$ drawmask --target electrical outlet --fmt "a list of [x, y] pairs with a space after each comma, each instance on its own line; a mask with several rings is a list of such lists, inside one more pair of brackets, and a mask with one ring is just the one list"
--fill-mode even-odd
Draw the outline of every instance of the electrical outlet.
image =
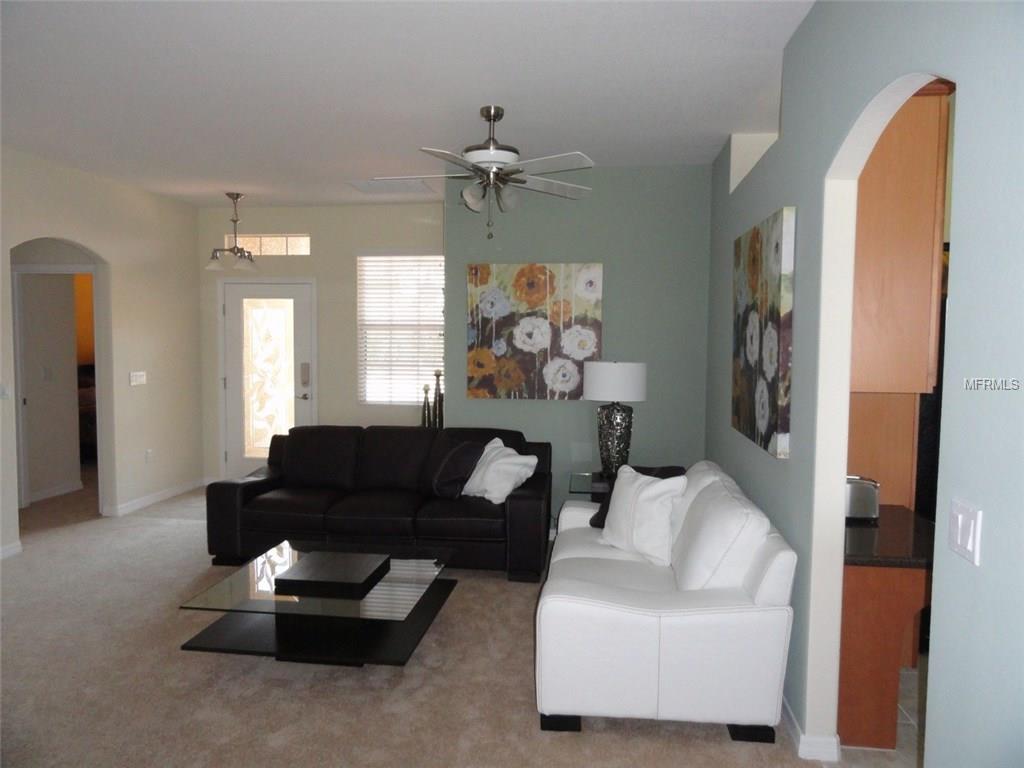
[[147, 382], [147, 378], [146, 371], [130, 371], [130, 386], [136, 386], [145, 385]]
[[980, 566], [980, 543], [982, 527], [982, 510], [973, 507], [967, 502], [953, 498], [951, 505], [949, 522], [948, 545], [951, 550], [976, 566]]
[[149, 464], [153, 456], [153, 449], [148, 447], [145, 451], [145, 463]]

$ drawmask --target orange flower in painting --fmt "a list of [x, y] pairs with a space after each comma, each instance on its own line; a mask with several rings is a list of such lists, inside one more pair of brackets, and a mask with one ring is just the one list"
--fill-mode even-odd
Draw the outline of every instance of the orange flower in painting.
[[561, 327], [572, 322], [573, 315], [571, 302], [563, 299], [553, 303], [549, 309], [548, 317], [551, 323], [557, 326]]
[[479, 287], [485, 285], [490, 281], [491, 273], [491, 268], [489, 264], [470, 264], [468, 267], [468, 280], [470, 284]]
[[467, 368], [467, 375], [471, 378], [480, 378], [495, 373], [496, 360], [493, 352], [487, 348], [477, 348], [468, 353]]
[[763, 272], [762, 251], [762, 238], [760, 230], [757, 226], [751, 229], [748, 247], [747, 272], [747, 278], [750, 291], [751, 298], [758, 296], [758, 291]]
[[497, 360], [495, 379], [495, 383], [498, 389], [505, 391], [512, 391], [517, 390], [522, 387], [525, 381], [525, 374], [517, 363], [512, 359], [504, 357]]
[[518, 271], [513, 282], [513, 288], [517, 299], [525, 303], [529, 309], [535, 309], [545, 303], [551, 295], [555, 293], [557, 286], [555, 275], [545, 266], [538, 264], [528, 264]]
[[470, 399], [492, 399], [491, 393], [487, 390], [483, 388], [467, 388], [467, 397]]

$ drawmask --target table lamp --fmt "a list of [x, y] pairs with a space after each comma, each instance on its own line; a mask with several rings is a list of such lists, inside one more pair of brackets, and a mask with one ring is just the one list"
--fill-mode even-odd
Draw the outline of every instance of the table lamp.
[[627, 463], [630, 445], [633, 409], [621, 401], [641, 402], [646, 400], [646, 363], [605, 361], [584, 363], [583, 399], [593, 401], [604, 401], [608, 404], [598, 407], [598, 435], [602, 472], [606, 477], [613, 478], [621, 466]]

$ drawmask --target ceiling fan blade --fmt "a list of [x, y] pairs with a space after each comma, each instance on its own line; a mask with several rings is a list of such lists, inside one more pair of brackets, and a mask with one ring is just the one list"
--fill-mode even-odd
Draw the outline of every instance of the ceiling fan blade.
[[487, 170], [481, 166], [475, 164], [466, 160], [461, 156], [451, 152], [443, 150], [424, 147], [420, 150], [430, 155], [463, 168], [477, 175], [487, 175]]
[[487, 188], [478, 182], [465, 186], [460, 193], [463, 201], [468, 209], [474, 212], [479, 213], [483, 209], [487, 191]]
[[502, 175], [511, 175], [523, 173], [528, 173], [534, 175], [540, 175], [565, 171], [588, 169], [594, 166], [593, 161], [587, 156], [579, 151], [520, 161], [510, 164], [502, 169]]
[[500, 211], [504, 213], [510, 211], [516, 207], [518, 200], [518, 195], [515, 189], [507, 186], [497, 188], [495, 194], [495, 198]]
[[370, 180], [376, 181], [399, 180], [432, 179], [447, 178], [454, 179], [471, 179], [476, 177], [472, 174], [437, 174], [435, 175], [419, 175], [397, 176], [374, 177]]
[[575, 200], [585, 198], [591, 191], [590, 187], [529, 175], [512, 177], [508, 182], [520, 188]]

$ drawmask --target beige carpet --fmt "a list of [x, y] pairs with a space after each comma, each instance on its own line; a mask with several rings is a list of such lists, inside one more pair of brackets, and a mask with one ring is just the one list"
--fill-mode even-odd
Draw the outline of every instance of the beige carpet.
[[210, 565], [206, 552], [202, 497], [195, 492], [120, 519], [97, 518], [89, 494], [82, 491], [23, 510], [23, 553], [2, 562], [2, 667], [1, 671], [3, 766], [645, 766], [799, 766], [792, 743], [781, 726], [778, 745], [733, 744], [724, 726], [585, 718], [579, 735], [540, 732], [534, 702], [532, 625], [538, 585], [508, 583], [500, 573], [452, 571], [459, 584], [407, 666], [350, 668], [284, 663], [265, 658], [182, 652], [178, 647], [218, 615], [177, 609], [179, 604], [229, 571]]

